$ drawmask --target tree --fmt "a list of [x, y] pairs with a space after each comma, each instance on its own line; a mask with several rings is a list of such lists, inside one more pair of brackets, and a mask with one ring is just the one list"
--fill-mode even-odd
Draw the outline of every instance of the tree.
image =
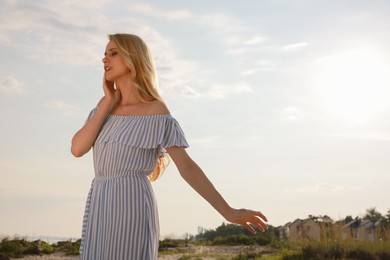
[[316, 222], [329, 223], [333, 223], [333, 219], [327, 215], [322, 215], [324, 216], [320, 215], [318, 216], [312, 215], [308, 215], [308, 217]]
[[377, 211], [375, 207], [374, 207], [366, 210], [366, 213], [363, 218], [365, 220], [369, 220], [373, 223], [375, 223], [379, 221], [383, 218], [381, 213]]
[[390, 208], [387, 212], [387, 214], [385, 216], [386, 222], [390, 224]]
[[345, 217], [344, 222], [346, 224], [354, 220], [354, 218], [350, 215], [349, 215]]

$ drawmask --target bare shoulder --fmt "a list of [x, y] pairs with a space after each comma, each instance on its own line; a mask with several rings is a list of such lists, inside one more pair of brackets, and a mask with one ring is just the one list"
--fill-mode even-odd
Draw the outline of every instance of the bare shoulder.
[[156, 100], [150, 103], [149, 104], [149, 109], [148, 109], [150, 114], [168, 114], [170, 113], [168, 108], [167, 106], [164, 102]]

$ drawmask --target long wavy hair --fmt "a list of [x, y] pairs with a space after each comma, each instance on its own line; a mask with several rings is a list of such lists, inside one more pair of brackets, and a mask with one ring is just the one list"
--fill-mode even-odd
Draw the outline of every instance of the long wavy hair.
[[[131, 34], [110, 34], [108, 36], [109, 40], [114, 42], [118, 46], [118, 51], [127, 66], [130, 70], [132, 78], [136, 85], [137, 89], [137, 94], [142, 102], [152, 102], [156, 100], [164, 102], [158, 91], [158, 81], [154, 61], [151, 53], [145, 42], [138, 36]], [[160, 156], [157, 161], [154, 171], [147, 176], [150, 181], [156, 181], [162, 174], [168, 165], [169, 163], [169, 157], [166, 153], [165, 156]]]

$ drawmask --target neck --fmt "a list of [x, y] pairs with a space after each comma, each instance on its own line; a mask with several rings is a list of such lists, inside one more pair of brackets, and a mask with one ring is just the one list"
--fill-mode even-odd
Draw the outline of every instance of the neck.
[[116, 81], [115, 83], [118, 90], [120, 91], [121, 95], [121, 99], [120, 104], [121, 106], [132, 105], [142, 103], [142, 102], [139, 97], [137, 92], [137, 88], [135, 82], [130, 79], [132, 78], [126, 77], [128, 78], [121, 79]]

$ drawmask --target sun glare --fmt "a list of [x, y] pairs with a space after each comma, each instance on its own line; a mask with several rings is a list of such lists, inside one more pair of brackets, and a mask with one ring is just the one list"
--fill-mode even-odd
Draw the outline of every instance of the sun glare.
[[345, 120], [351, 120], [359, 122], [365, 122], [378, 117], [383, 111], [389, 107], [390, 101], [390, 67], [382, 57], [377, 53], [371, 50], [363, 49], [357, 49], [339, 53], [319, 59], [317, 64], [316, 87], [319, 103], [323, 110], [333, 116]]

